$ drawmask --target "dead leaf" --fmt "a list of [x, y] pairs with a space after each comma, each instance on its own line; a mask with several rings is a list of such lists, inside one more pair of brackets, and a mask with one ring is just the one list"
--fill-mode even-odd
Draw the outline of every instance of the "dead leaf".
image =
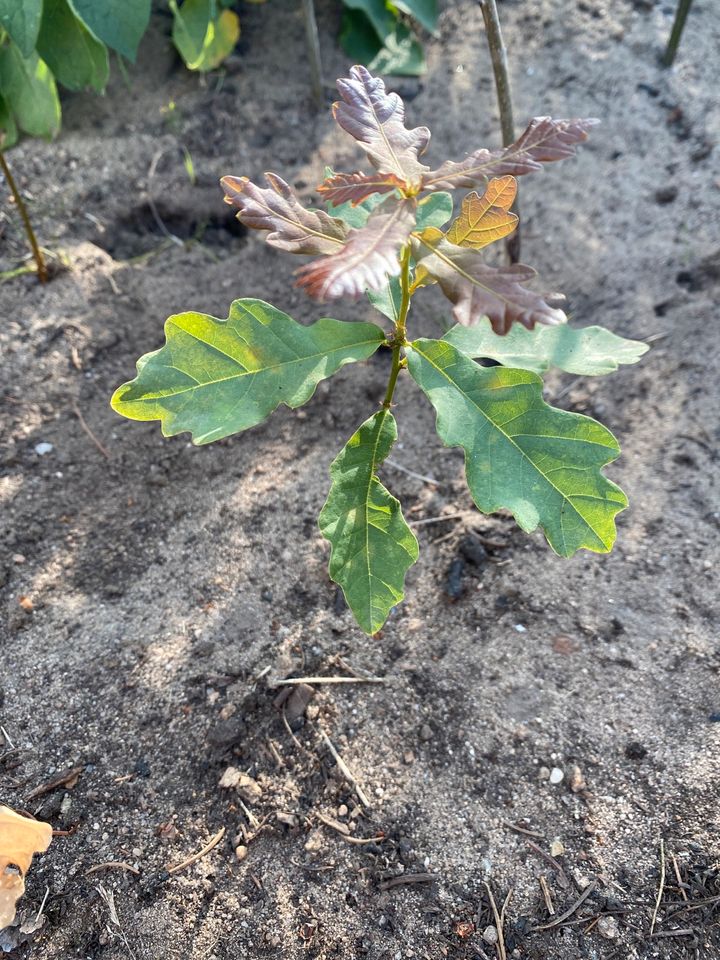
[[50, 824], [29, 819], [18, 814], [7, 807], [0, 805], [0, 930], [8, 926], [14, 921], [17, 901], [23, 895], [25, 888], [24, 878], [30, 866], [34, 854], [46, 851], [52, 839], [52, 828]]
[[460, 213], [446, 233], [447, 240], [456, 245], [480, 249], [510, 234], [517, 227], [518, 217], [509, 211], [515, 199], [517, 188], [517, 182], [513, 176], [492, 179], [482, 197], [474, 190], [463, 199]]

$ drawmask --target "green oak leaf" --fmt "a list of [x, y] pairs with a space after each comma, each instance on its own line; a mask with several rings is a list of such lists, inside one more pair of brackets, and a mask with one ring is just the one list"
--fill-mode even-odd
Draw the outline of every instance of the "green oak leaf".
[[68, 0], [75, 14], [87, 27], [96, 38], [130, 60], [134, 62], [139, 43], [148, 26], [151, 9], [151, 0]]
[[45, 61], [59, 83], [71, 90], [80, 90], [91, 87], [100, 93], [105, 87], [109, 76], [109, 62], [107, 49], [73, 13], [67, 0], [44, 0], [43, 16], [37, 44], [38, 53]]
[[282, 403], [293, 409], [309, 401], [318, 383], [333, 374], [344, 364], [369, 358], [385, 340], [385, 333], [374, 324], [344, 322], [324, 317], [306, 328], [273, 306], [255, 298], [235, 300], [226, 321], [192, 311], [170, 317], [165, 324], [166, 345], [142, 357], [137, 364], [137, 378], [117, 388], [111, 402], [117, 413], [134, 420], [160, 420], [163, 434], [170, 437], [189, 430], [195, 444], [206, 444], [257, 425]]
[[342, 16], [340, 39], [341, 45], [352, 61], [366, 65], [370, 71], [376, 74], [418, 76], [425, 72], [426, 64], [423, 49], [416, 36], [406, 24], [396, 20], [392, 29], [381, 37], [377, 31], [377, 27], [361, 9], [345, 9]]
[[215, 0], [185, 0], [179, 8], [176, 0], [168, 0], [174, 19], [172, 35], [174, 44], [189, 69], [206, 72], [216, 68], [233, 50], [240, 34], [239, 18], [233, 11], [225, 10], [218, 12]]
[[341, 586], [348, 604], [361, 628], [368, 634], [374, 634], [382, 627], [392, 607], [402, 600], [406, 570], [418, 559], [418, 542], [403, 517], [399, 501], [389, 493], [376, 476], [377, 470], [388, 455], [397, 437], [396, 421], [389, 411], [381, 410], [364, 422], [348, 442], [330, 467], [332, 482], [328, 498], [319, 516], [320, 531], [332, 546], [329, 568], [330, 578]]
[[5, 29], [24, 57], [30, 57], [36, 45], [43, 8], [43, 0], [0, 0], [0, 27]]
[[469, 327], [455, 324], [442, 338], [470, 357], [494, 359], [506, 366], [542, 373], [553, 367], [578, 375], [601, 375], [615, 371], [620, 364], [637, 363], [649, 348], [646, 343], [623, 338], [599, 326], [573, 328], [565, 324], [553, 326], [539, 325], [532, 331], [519, 324], [513, 324], [508, 333], [502, 336], [494, 333], [488, 318], [482, 318], [477, 324]]
[[0, 88], [8, 108], [12, 114], [18, 127], [29, 135], [51, 138], [58, 132], [60, 125], [60, 105], [54, 78], [46, 63], [34, 52], [27, 58], [23, 57], [19, 48], [11, 42], [0, 48]]
[[420, 339], [407, 348], [408, 370], [436, 408], [438, 433], [447, 446], [461, 446], [465, 452], [466, 476], [473, 499], [480, 510], [487, 514], [504, 508], [509, 509], [522, 529], [528, 532], [541, 525], [553, 550], [562, 556], [570, 556], [581, 548], [600, 553], [609, 552], [616, 537], [614, 516], [628, 505], [626, 495], [602, 474], [600, 468], [619, 456], [618, 442], [606, 428], [587, 417], [553, 408], [542, 400], [542, 380], [532, 372], [504, 367], [483, 368], [446, 341]]
[[393, 322], [397, 324], [399, 317], [402, 298], [402, 291], [399, 277], [391, 277], [382, 289], [378, 291], [367, 290], [366, 294], [373, 307]]
[[429, 227], [441, 228], [451, 217], [453, 213], [453, 198], [451, 193], [440, 191], [431, 194], [421, 200], [418, 204], [416, 218], [416, 231], [420, 232]]

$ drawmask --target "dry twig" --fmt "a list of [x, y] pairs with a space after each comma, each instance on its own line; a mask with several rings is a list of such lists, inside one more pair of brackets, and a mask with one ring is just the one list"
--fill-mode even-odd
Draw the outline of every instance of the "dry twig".
[[660, 879], [658, 889], [657, 897], [651, 920], [650, 931], [650, 936], [653, 936], [655, 925], [657, 920], [657, 916], [661, 902], [665, 883], [665, 861], [664, 842], [661, 837], [660, 844]]
[[208, 854], [221, 841], [225, 834], [225, 827], [222, 827], [200, 851], [174, 866], [168, 866], [166, 869], [169, 874], [175, 874], [187, 868]]
[[318, 727], [318, 731], [321, 738], [329, 750], [336, 762], [338, 767], [345, 777], [353, 786], [362, 804], [367, 808], [371, 806], [370, 802], [359, 783], [324, 731]]

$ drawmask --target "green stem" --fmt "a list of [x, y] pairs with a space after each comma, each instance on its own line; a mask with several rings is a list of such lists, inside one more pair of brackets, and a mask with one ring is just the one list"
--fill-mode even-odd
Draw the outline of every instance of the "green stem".
[[48, 277], [46, 264], [38, 243], [24, 202], [19, 191], [1, 148], [2, 135], [0, 137], [0, 167], [15, 201], [16, 206], [23, 221], [37, 267], [38, 280], [42, 283], [47, 282]]
[[395, 388], [400, 370], [403, 364], [401, 353], [402, 348], [406, 343], [406, 322], [411, 298], [410, 289], [410, 245], [404, 248], [401, 258], [401, 272], [400, 276], [401, 290], [401, 302], [393, 336], [392, 368], [382, 408], [390, 411]]
[[671, 34], [664, 54], [662, 58], [662, 64], [667, 67], [673, 64], [688, 14], [691, 6], [692, 0], [679, 0], [675, 18]]

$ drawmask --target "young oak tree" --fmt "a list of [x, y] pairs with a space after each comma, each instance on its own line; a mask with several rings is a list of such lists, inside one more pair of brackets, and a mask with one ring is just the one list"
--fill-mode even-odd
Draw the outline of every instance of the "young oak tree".
[[[167, 319], [164, 347], [139, 359], [136, 378], [117, 389], [111, 401], [115, 411], [133, 420], [160, 420], [165, 437], [189, 431], [195, 444], [206, 444], [257, 425], [281, 404], [295, 409], [309, 400], [319, 383], [345, 364], [369, 358], [382, 344], [392, 348], [392, 365], [382, 407], [362, 423], [332, 464], [329, 495], [319, 517], [320, 530], [331, 546], [329, 570], [363, 631], [376, 633], [403, 595], [406, 571], [418, 558], [418, 542], [403, 516], [400, 503], [379, 480], [378, 471], [398, 436], [392, 407], [397, 378], [405, 368], [435, 408], [438, 434], [446, 445], [463, 447], [467, 480], [474, 502], [483, 514], [508, 509], [525, 532], [540, 526], [554, 552], [567, 558], [580, 549], [608, 553], [616, 537], [614, 516], [628, 505], [625, 494], [602, 474], [602, 467], [617, 458], [620, 448], [610, 431], [590, 418], [551, 407], [543, 401], [540, 373], [552, 366], [577, 374], [603, 374], [638, 360], [648, 347], [597, 327], [571, 328], [556, 301], [527, 287], [536, 272], [528, 266], [493, 267], [483, 260], [483, 247], [512, 233], [518, 220], [510, 210], [516, 191], [516, 177], [540, 170], [543, 164], [571, 157], [595, 121], [533, 118], [518, 141], [501, 150], [479, 149], [460, 161], [447, 160], [435, 169], [421, 161], [431, 138], [427, 127], [406, 128], [403, 101], [360, 65], [337, 83], [341, 99], [333, 105], [334, 120], [363, 147], [373, 172], [332, 173], [317, 187], [329, 210], [305, 208], [287, 182], [270, 172], [263, 187], [244, 177], [224, 176], [225, 201], [239, 208], [238, 217], [247, 227], [265, 231], [268, 244], [288, 252], [317, 257], [299, 269], [297, 284], [318, 302], [366, 296], [392, 326], [323, 318], [305, 327], [262, 299], [236, 299], [226, 321], [191, 311]], [[421, 287], [436, 283], [450, 302], [456, 323], [441, 339], [409, 338], [407, 322], [412, 298]], [[469, 189], [454, 220], [451, 190]], [[475, 358], [493, 358], [502, 365], [485, 367]]]

